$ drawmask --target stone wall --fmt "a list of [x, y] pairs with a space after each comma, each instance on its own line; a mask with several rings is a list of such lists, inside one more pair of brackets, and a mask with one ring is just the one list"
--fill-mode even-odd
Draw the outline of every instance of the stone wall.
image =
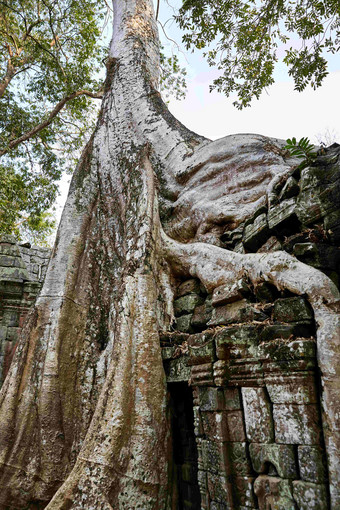
[[[245, 279], [236, 281], [232, 287], [220, 286], [209, 296], [199, 280], [191, 279], [178, 283], [174, 305], [176, 323], [173, 331], [161, 334], [162, 355], [169, 387], [186, 383], [192, 388], [197, 467], [191, 466], [190, 486], [194, 487], [196, 479], [200, 490], [201, 509], [220, 510], [269, 510], [325, 510], [329, 508], [329, 490], [326, 457], [321, 419], [321, 388], [316, 349], [316, 325], [311, 307], [305, 297], [279, 291], [267, 282], [254, 287]], [[221, 235], [221, 246], [239, 252], [284, 250], [324, 272], [338, 285], [340, 265], [340, 200], [339, 147], [334, 145], [311, 167], [296, 170], [283, 181], [275, 182], [268, 201], [268, 207], [259, 209], [247, 222]], [[177, 508], [198, 508], [188, 496], [184, 495]]]
[[41, 287], [46, 272], [50, 254], [50, 250], [46, 248], [31, 247], [27, 244], [22, 246], [18, 245], [13, 237], [9, 236], [3, 236], [0, 240], [0, 386], [7, 372], [17, 344], [18, 336], [30, 308], [35, 301]]

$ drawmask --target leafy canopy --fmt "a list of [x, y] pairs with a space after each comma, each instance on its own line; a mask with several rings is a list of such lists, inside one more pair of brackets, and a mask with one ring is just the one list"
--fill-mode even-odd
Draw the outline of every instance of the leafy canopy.
[[340, 0], [184, 0], [183, 4], [175, 18], [185, 33], [183, 40], [188, 48], [204, 49], [204, 54], [210, 65], [222, 70], [222, 75], [214, 81], [212, 87], [228, 95], [235, 91], [238, 95], [238, 100], [233, 104], [239, 108], [248, 107], [253, 96], [258, 98], [263, 90], [274, 82], [273, 76], [274, 66], [278, 59], [278, 50], [283, 44], [287, 47], [283, 60], [288, 67], [289, 73], [294, 79], [296, 90], [301, 91], [309, 84], [314, 88], [318, 88], [328, 73], [325, 52], [334, 54], [340, 50]]
[[0, 0], [0, 208], [0, 233], [15, 233], [19, 239], [23, 233], [34, 239], [50, 232], [51, 222], [46, 216], [46, 212], [55, 200], [57, 192], [57, 182], [65, 165], [72, 168], [86, 135], [95, 119], [93, 101], [89, 98], [100, 96], [100, 81], [98, 73], [103, 66], [103, 58], [107, 53], [99, 41], [106, 8], [104, 3], [91, 0]]

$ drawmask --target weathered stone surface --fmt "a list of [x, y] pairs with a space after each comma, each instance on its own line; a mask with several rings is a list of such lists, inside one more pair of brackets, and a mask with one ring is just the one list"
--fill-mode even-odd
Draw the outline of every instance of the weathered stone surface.
[[246, 225], [244, 230], [243, 241], [244, 246], [246, 250], [255, 251], [265, 242], [269, 235], [269, 230], [267, 220], [267, 215], [264, 213], [256, 217], [253, 223]]
[[212, 296], [212, 305], [215, 307], [231, 303], [237, 301], [241, 300], [245, 294], [249, 293], [249, 288], [246, 283], [244, 279], [239, 279], [232, 285], [223, 285], [218, 287], [214, 289]]
[[277, 296], [278, 292], [276, 288], [272, 285], [266, 282], [262, 282], [255, 286], [254, 291], [254, 293], [257, 299], [262, 302], [273, 302]]
[[296, 510], [296, 509], [290, 485], [290, 481], [280, 478], [265, 475], [261, 475], [254, 481], [254, 491], [258, 499], [259, 510], [275, 509], [280, 510]]
[[216, 360], [215, 345], [213, 338], [213, 332], [208, 330], [207, 332], [197, 334], [189, 336], [188, 342], [189, 356], [189, 365], [198, 365], [216, 361]]
[[216, 333], [215, 338], [217, 358], [222, 359], [230, 359], [230, 351], [233, 347], [238, 346], [243, 346], [249, 349], [253, 348], [254, 349], [258, 342], [258, 335], [257, 330], [255, 326], [242, 325], [237, 327], [227, 327], [222, 329]]
[[298, 243], [294, 245], [293, 251], [297, 258], [305, 263], [317, 268], [326, 268], [334, 270], [338, 270], [340, 262], [340, 248], [333, 246], [325, 244], [318, 244], [310, 242], [305, 243]]
[[296, 209], [296, 198], [294, 197], [289, 199], [282, 202], [274, 207], [269, 209], [267, 218], [268, 220], [268, 225], [270, 230], [280, 229], [289, 221], [293, 221], [297, 222], [295, 211]]
[[248, 303], [247, 299], [241, 299], [243, 300], [236, 301], [226, 305], [217, 307], [213, 309], [212, 313], [212, 317], [208, 324], [210, 326], [215, 326], [233, 323], [237, 323], [242, 321], [241, 316], [241, 311], [244, 310]]
[[274, 305], [274, 309], [273, 316], [275, 321], [282, 322], [289, 322], [306, 321], [313, 319], [313, 312], [311, 307], [305, 299], [301, 297], [292, 297], [290, 298], [284, 298], [276, 300]]
[[236, 475], [248, 475], [252, 473], [252, 468], [248, 456], [247, 447], [247, 443], [243, 442], [229, 442], [225, 443], [227, 452], [228, 460], [228, 473]]
[[256, 251], [259, 253], [266, 253], [275, 251], [282, 250], [282, 245], [280, 241], [278, 240], [276, 236], [272, 236]]
[[176, 297], [179, 298], [185, 295], [193, 293], [194, 294], [199, 294], [200, 292], [200, 284], [199, 280], [195, 279], [189, 279], [180, 284], [177, 289], [176, 293]]
[[199, 406], [202, 411], [217, 411], [225, 409], [225, 403], [223, 390], [218, 388], [208, 387], [199, 387], [198, 390]]
[[316, 355], [316, 344], [314, 339], [300, 338], [289, 341], [283, 341], [279, 338], [270, 342], [264, 342], [259, 345], [257, 350], [258, 356], [262, 359], [267, 359], [281, 361], [297, 359], [314, 359]]
[[186, 314], [192, 313], [194, 311], [195, 307], [203, 303], [203, 301], [204, 301], [202, 297], [196, 294], [189, 294], [179, 298], [174, 301], [174, 311], [176, 316], [180, 316]]
[[309, 482], [317, 483], [321, 483], [325, 482], [327, 478], [325, 465], [326, 465], [325, 453], [321, 447], [317, 446], [298, 446], [298, 455], [300, 474], [302, 480]]
[[186, 333], [193, 333], [193, 329], [191, 325], [192, 314], [187, 314], [176, 318], [176, 329], [181, 332]]
[[201, 413], [201, 418], [203, 426], [203, 429], [207, 439], [219, 442], [224, 442], [228, 440], [227, 415], [226, 411], [219, 411], [215, 412], [207, 411]]
[[257, 506], [255, 501], [253, 487], [254, 478], [247, 476], [231, 476], [231, 481], [234, 509], [247, 508], [253, 508]]
[[249, 446], [249, 450], [252, 463], [254, 469], [258, 474], [266, 473], [266, 468], [268, 462], [274, 465], [279, 476], [286, 479], [295, 479], [298, 477], [295, 459], [295, 453], [293, 445], [265, 444], [261, 444], [251, 443]]
[[210, 363], [206, 363], [197, 365], [192, 365], [191, 370], [191, 376], [190, 381], [193, 386], [213, 386], [213, 365], [210, 361]]
[[265, 377], [266, 386], [271, 402], [277, 404], [283, 404], [287, 403], [296, 404], [305, 404], [318, 403], [318, 397], [315, 383], [314, 376], [310, 374], [287, 374], [286, 378], [280, 375], [273, 377]]
[[202, 328], [202, 329], [206, 327], [208, 322], [211, 320], [212, 314], [212, 309], [211, 300], [207, 299], [204, 304], [197, 306], [194, 311], [191, 321], [191, 325], [196, 328]]
[[237, 388], [226, 388], [224, 391], [224, 397], [225, 409], [228, 410], [237, 410], [241, 409], [241, 405], [240, 390]]
[[181, 356], [181, 357], [166, 362], [164, 365], [165, 372], [168, 382], [177, 382], [188, 381], [190, 377], [191, 373], [191, 369], [188, 365], [188, 356]]
[[299, 185], [297, 181], [294, 177], [290, 176], [287, 180], [279, 195], [279, 200], [285, 200], [295, 196], [298, 195], [298, 194], [300, 190]]
[[220, 475], [226, 474], [227, 466], [228, 466], [226, 448], [225, 443], [220, 443], [206, 439], [201, 441], [202, 445], [202, 449], [203, 463], [204, 467], [208, 472], [213, 473]]
[[246, 430], [247, 437], [249, 441], [259, 443], [270, 443], [274, 441], [274, 432], [272, 419], [270, 405], [266, 392], [263, 388], [242, 388], [241, 392], [242, 396], [244, 411]]
[[300, 510], [328, 510], [328, 503], [327, 490], [325, 484], [316, 484], [298, 480], [293, 482], [293, 492], [294, 498]]
[[320, 443], [320, 430], [319, 414], [317, 406], [313, 404], [303, 405], [287, 404], [285, 405], [273, 404], [273, 413], [275, 428], [275, 438], [278, 443], [289, 444], [316, 445]]
[[225, 416], [227, 427], [227, 440], [231, 442], [243, 442], [246, 440], [244, 424], [243, 419], [243, 414], [241, 410], [237, 410], [231, 411], [226, 412], [226, 418]]
[[214, 382], [216, 386], [224, 386], [227, 382], [230, 377], [230, 365], [229, 361], [223, 360], [219, 360], [213, 364], [213, 372]]
[[272, 324], [264, 327], [260, 334], [261, 341], [266, 341], [266, 342], [277, 339], [289, 339], [294, 336], [299, 337], [306, 337], [306, 338], [311, 336], [311, 327], [307, 324]]
[[208, 489], [210, 498], [215, 502], [218, 502], [224, 505], [224, 508], [228, 508], [228, 503], [230, 503], [232, 494], [231, 484], [226, 476], [222, 476], [214, 473], [208, 472]]

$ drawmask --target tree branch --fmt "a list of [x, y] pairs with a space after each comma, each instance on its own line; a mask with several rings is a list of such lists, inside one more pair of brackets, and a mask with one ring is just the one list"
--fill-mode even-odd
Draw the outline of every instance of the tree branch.
[[80, 96], [85, 95], [89, 97], [101, 99], [103, 96], [102, 90], [96, 93], [85, 90], [79, 90], [62, 99], [49, 114], [46, 120], [39, 124], [16, 139], [11, 141], [8, 145], [8, 147], [0, 151], [0, 157], [7, 153], [10, 150], [16, 147], [21, 143], [25, 141], [30, 139], [49, 125], [50, 125], [53, 120], [68, 102]]

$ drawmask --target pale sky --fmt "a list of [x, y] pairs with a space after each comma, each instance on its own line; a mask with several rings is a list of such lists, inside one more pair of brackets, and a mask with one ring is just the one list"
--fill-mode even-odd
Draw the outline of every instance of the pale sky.
[[[287, 139], [294, 136], [298, 139], [307, 136], [312, 143], [318, 144], [319, 138], [324, 140], [329, 138], [340, 143], [340, 102], [339, 98], [340, 84], [340, 54], [333, 56], [330, 62], [330, 73], [320, 88], [315, 91], [309, 88], [302, 93], [296, 92], [285, 68], [282, 64], [278, 64], [275, 74], [276, 82], [259, 99], [252, 102], [252, 106], [241, 111], [237, 110], [232, 104], [235, 98], [228, 98], [216, 92], [209, 93], [209, 86], [216, 75], [216, 71], [208, 66], [202, 56], [196, 53], [183, 56], [180, 52], [179, 56], [182, 66], [187, 66], [188, 74], [187, 80], [188, 88], [186, 99], [181, 101], [170, 100], [169, 108], [176, 118], [193, 131], [212, 139], [217, 139], [234, 133], [256, 133], [277, 138]], [[57, 216], [59, 220], [67, 194], [69, 176], [62, 178], [61, 193], [57, 205]], [[164, 24], [171, 14], [171, 10], [165, 2], [161, 2], [160, 17]], [[180, 33], [176, 26], [167, 23], [168, 35], [180, 43]], [[166, 52], [171, 53], [174, 49], [174, 45], [163, 38], [161, 28], [160, 32]], [[173, 5], [180, 0], [172, 0]]]

